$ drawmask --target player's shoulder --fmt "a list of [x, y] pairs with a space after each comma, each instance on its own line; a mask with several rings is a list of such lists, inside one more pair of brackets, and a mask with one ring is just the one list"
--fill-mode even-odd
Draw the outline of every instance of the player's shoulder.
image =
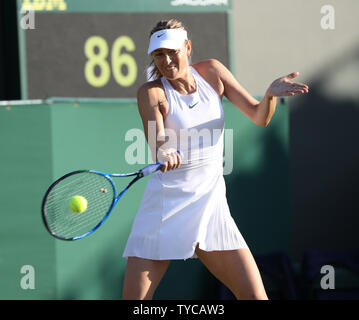
[[141, 96], [146, 95], [155, 96], [163, 92], [164, 90], [163, 85], [160, 79], [155, 79], [157, 80], [148, 81], [142, 84], [139, 88], [137, 92], [137, 96]]
[[157, 104], [157, 102], [162, 100], [165, 95], [163, 85], [160, 79], [155, 79], [157, 80], [148, 81], [142, 84], [139, 88], [137, 92], [137, 96], [138, 100], [143, 101], [149, 102], [151, 104]]
[[224, 66], [219, 60], [215, 59], [208, 59], [192, 65], [196, 70], [212, 87], [217, 93], [220, 97], [222, 97], [224, 93], [224, 86], [222, 78], [224, 73]]
[[219, 60], [215, 59], [206, 59], [208, 60], [204, 60], [192, 65], [197, 71], [202, 72], [218, 73], [219, 70], [224, 66]]
[[215, 59], [208, 59], [192, 65], [200, 75], [208, 81], [210, 82], [212, 81], [216, 82], [221, 80], [223, 76], [228, 70], [219, 60]]

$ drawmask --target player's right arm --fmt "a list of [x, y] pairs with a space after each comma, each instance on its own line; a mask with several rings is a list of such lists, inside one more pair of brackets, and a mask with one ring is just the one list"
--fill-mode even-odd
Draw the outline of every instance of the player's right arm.
[[[165, 136], [164, 120], [167, 114], [168, 106], [163, 90], [157, 81], [152, 81], [146, 83], [140, 87], [137, 93], [137, 97], [138, 109], [141, 117], [146, 138], [151, 150], [154, 162], [160, 160], [163, 161], [162, 173], [168, 170], [177, 168], [180, 164], [180, 158], [175, 149], [161, 149], [162, 145], [165, 143]], [[153, 126], [155, 126], [156, 137], [149, 137], [149, 129], [153, 130]]]

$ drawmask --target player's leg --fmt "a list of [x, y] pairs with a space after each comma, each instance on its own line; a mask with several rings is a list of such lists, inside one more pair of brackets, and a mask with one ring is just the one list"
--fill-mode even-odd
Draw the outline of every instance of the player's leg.
[[123, 300], [148, 300], [152, 299], [152, 297], [158, 285], [166, 271], [171, 260], [154, 260], [146, 259], [135, 257], [128, 257], [124, 280], [123, 291]]
[[256, 300], [267, 300], [268, 298], [265, 291], [259, 271], [250, 250], [246, 249], [229, 250], [221, 251], [207, 251], [201, 250], [197, 245], [196, 252], [198, 257], [213, 275], [228, 287], [238, 299], [249, 300], [255, 299]]

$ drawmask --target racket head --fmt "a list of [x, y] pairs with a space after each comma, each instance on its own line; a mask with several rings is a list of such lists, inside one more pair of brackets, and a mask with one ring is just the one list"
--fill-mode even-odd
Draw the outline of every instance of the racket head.
[[[116, 188], [114, 183], [110, 177], [101, 173], [89, 170], [79, 170], [67, 174], [58, 179], [49, 187], [44, 196], [42, 203], [42, 218], [45, 226], [49, 233], [56, 238], [63, 240], [75, 240], [80, 239], [91, 234], [102, 225], [109, 215], [115, 203], [116, 192]], [[81, 213], [77, 213], [71, 210], [70, 203], [72, 197], [78, 195], [84, 197], [87, 201], [87, 209]]]

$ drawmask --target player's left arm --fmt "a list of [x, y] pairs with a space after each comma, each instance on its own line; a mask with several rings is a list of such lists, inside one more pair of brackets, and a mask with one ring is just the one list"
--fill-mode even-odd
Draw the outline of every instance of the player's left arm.
[[290, 80], [298, 76], [299, 72], [295, 72], [283, 77], [277, 79], [271, 83], [265, 94], [264, 98], [260, 101], [251, 96], [245, 88], [240, 85], [233, 75], [222, 63], [214, 59], [212, 59], [207, 61], [209, 72], [216, 75], [223, 84], [223, 95], [227, 97], [231, 103], [253, 122], [260, 126], [267, 126], [269, 123], [276, 109], [276, 97], [281, 96], [292, 96], [296, 94], [307, 93], [308, 91], [308, 86], [298, 83], [291, 82]]

